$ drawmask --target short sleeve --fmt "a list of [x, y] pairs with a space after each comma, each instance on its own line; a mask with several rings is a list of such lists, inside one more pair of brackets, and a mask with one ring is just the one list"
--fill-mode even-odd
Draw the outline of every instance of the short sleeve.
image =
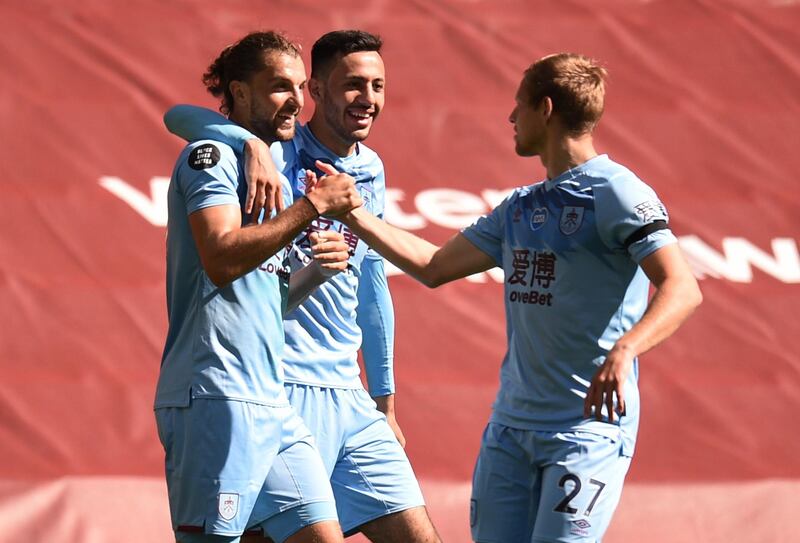
[[[371, 211], [373, 215], [383, 220], [385, 219], [385, 204], [386, 188], [385, 175], [382, 162], [378, 160], [380, 167], [372, 182], [372, 194]], [[367, 251], [365, 258], [376, 260], [382, 260], [382, 258], [375, 250], [370, 247]]]
[[498, 266], [502, 267], [503, 245], [505, 222], [505, 217], [510, 204], [519, 197], [518, 191], [515, 191], [488, 214], [479, 218], [476, 222], [462, 230], [462, 234], [479, 249], [491, 257]]
[[204, 208], [227, 204], [240, 205], [238, 193], [238, 164], [235, 155], [230, 147], [211, 142], [198, 142], [189, 146], [185, 161], [179, 167], [177, 179], [179, 190], [183, 196], [188, 214]]
[[598, 233], [608, 247], [616, 251], [625, 251], [637, 263], [656, 250], [677, 240], [670, 230], [667, 210], [654, 191], [630, 172], [613, 177], [605, 184], [594, 187]]

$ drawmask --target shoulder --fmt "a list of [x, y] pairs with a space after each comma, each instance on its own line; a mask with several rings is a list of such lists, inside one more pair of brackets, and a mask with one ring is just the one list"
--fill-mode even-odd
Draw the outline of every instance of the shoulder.
[[510, 191], [504, 200], [496, 207], [507, 207], [511, 205], [514, 205], [536, 193], [544, 184], [544, 182], [537, 182], [532, 184], [516, 188]]
[[650, 200], [658, 200], [655, 191], [632, 171], [623, 165], [614, 162], [609, 159], [599, 167], [585, 173], [591, 178], [594, 195], [596, 199], [609, 201], [628, 206]]
[[631, 243], [631, 237], [653, 222], [665, 227], [669, 220], [667, 209], [662, 203], [654, 190], [629, 169], [609, 160], [602, 175], [598, 175], [594, 180], [593, 189], [595, 204], [596, 224], [609, 245], [614, 246], [621, 243], [626, 249]]
[[239, 185], [239, 158], [232, 148], [226, 144], [211, 140], [200, 140], [189, 144], [181, 152], [177, 162], [175, 172], [176, 189], [187, 194], [201, 191], [210, 186], [226, 186], [233, 190]]
[[178, 165], [186, 168], [191, 171], [199, 172], [219, 168], [238, 163], [238, 158], [232, 147], [224, 143], [212, 140], [199, 140], [190, 143], [184, 148], [178, 160]]
[[614, 190], [618, 190], [640, 185], [646, 186], [642, 180], [632, 171], [628, 168], [614, 161], [604, 155], [594, 160], [598, 161], [585, 169], [584, 175], [589, 178], [592, 185], [596, 188]]

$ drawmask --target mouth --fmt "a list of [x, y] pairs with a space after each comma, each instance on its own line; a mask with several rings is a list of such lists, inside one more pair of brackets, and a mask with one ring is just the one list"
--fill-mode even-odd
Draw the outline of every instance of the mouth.
[[283, 111], [276, 114], [275, 119], [276, 126], [279, 128], [287, 128], [292, 127], [296, 123], [297, 117], [297, 112], [293, 111]]
[[370, 126], [373, 118], [374, 118], [376, 112], [365, 111], [367, 110], [347, 110], [348, 119], [349, 118], [354, 121], [356, 125], [360, 128], [366, 128]]

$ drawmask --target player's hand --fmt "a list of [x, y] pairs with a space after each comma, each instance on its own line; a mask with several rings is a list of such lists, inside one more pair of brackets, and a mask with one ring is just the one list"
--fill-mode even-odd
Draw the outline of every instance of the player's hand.
[[255, 138], [247, 140], [245, 144], [245, 177], [248, 187], [245, 205], [245, 213], [250, 214], [252, 222], [256, 222], [262, 209], [264, 210], [265, 218], [269, 218], [273, 209], [280, 213], [284, 208], [281, 179], [270, 154], [268, 145], [260, 139]]
[[319, 231], [313, 232], [309, 235], [314, 262], [322, 271], [323, 275], [327, 276], [331, 276], [347, 269], [349, 256], [347, 243], [345, 243], [343, 234], [335, 231]]
[[613, 347], [593, 378], [584, 401], [584, 417], [588, 418], [593, 415], [598, 420], [602, 420], [602, 408], [605, 404], [610, 422], [614, 422], [615, 415], [620, 416], [625, 414], [624, 386], [628, 376], [632, 370], [635, 354], [630, 347], [618, 344]]
[[330, 165], [317, 161], [316, 166], [326, 174], [317, 181], [313, 189], [306, 193], [306, 197], [312, 204], [320, 215], [336, 217], [362, 205], [362, 200], [356, 188], [354, 179], [349, 175], [338, 172]]
[[317, 184], [318, 180], [316, 173], [312, 170], [305, 170], [305, 189], [304, 193], [307, 194], [313, 191]]
[[402, 431], [395, 417], [394, 400], [394, 394], [376, 397], [372, 398], [376, 403], [378, 410], [382, 412], [386, 416], [387, 422], [392, 430], [401, 447], [405, 447], [406, 443], [406, 440]]

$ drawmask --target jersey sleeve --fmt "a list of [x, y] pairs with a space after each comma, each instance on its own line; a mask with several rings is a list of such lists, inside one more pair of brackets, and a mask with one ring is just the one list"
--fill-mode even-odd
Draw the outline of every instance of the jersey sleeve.
[[613, 250], [627, 252], [632, 259], [638, 263], [647, 256], [662, 247], [678, 241], [669, 228], [667, 211], [653, 189], [631, 174], [617, 176], [604, 185], [595, 187], [597, 225], [600, 237], [607, 246]]
[[463, 229], [461, 233], [472, 243], [479, 249], [491, 257], [498, 266], [502, 267], [503, 243], [505, 223], [505, 216], [511, 201], [519, 196], [516, 190], [488, 214], [479, 218], [475, 223]]
[[377, 253], [369, 252], [361, 263], [361, 275], [357, 292], [358, 301], [357, 322], [362, 331], [362, 344], [361, 348], [370, 395], [374, 397], [393, 394], [395, 390], [393, 368], [394, 324], [394, 310], [382, 259]]
[[238, 167], [235, 155], [229, 147], [210, 142], [201, 142], [193, 145], [184, 162], [179, 167], [177, 179], [178, 189], [183, 196], [188, 214], [204, 208], [222, 205], [240, 205], [238, 193]]
[[[362, 352], [369, 391], [372, 397], [393, 394], [395, 390], [393, 368], [394, 326], [394, 311], [385, 270], [383, 258], [373, 248], [368, 248], [361, 266], [361, 275], [357, 292], [358, 301], [357, 322], [362, 331]], [[385, 203], [385, 174], [382, 163], [376, 155], [377, 169], [372, 183], [372, 194], [371, 211], [379, 218], [384, 219]]]
[[228, 145], [239, 153], [243, 152], [246, 141], [257, 137], [244, 128], [234, 123], [220, 114], [205, 108], [182, 104], [173, 107], [164, 114], [164, 123], [170, 132], [188, 141], [193, 141], [206, 139], [219, 141]]
[[[385, 221], [385, 199], [386, 191], [385, 174], [382, 162], [378, 159], [380, 165], [380, 169], [375, 176], [372, 184], [373, 192], [370, 212], [380, 219]], [[374, 259], [383, 259], [375, 250], [370, 247], [367, 251], [367, 257]]]

